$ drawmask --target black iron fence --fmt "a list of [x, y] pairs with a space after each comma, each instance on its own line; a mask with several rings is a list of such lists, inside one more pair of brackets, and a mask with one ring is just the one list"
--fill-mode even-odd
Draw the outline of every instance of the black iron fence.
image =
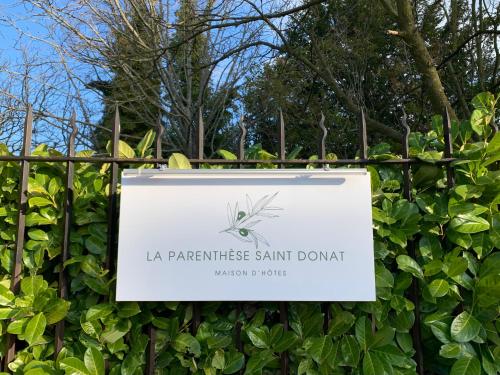
[[[75, 156], [75, 140], [78, 130], [76, 126], [76, 115], [72, 116], [70, 123], [72, 131], [70, 137], [66, 156], [31, 156], [33, 114], [30, 106], [28, 108], [24, 126], [22, 155], [0, 155], [0, 162], [20, 162], [18, 214], [14, 265], [11, 277], [11, 290], [14, 294], [18, 293], [21, 280], [28, 194], [28, 180], [30, 169], [30, 163], [43, 162], [60, 162], [66, 164], [66, 171], [62, 250], [60, 259], [61, 265], [69, 259], [70, 231], [72, 223], [74, 164], [80, 162], [101, 164], [110, 163], [110, 186], [109, 193], [106, 267], [113, 275], [117, 250], [117, 225], [118, 221], [117, 192], [120, 168], [124, 165], [151, 163], [159, 165], [168, 162], [162, 156], [162, 141], [163, 128], [160, 122], [157, 126], [155, 158], [119, 158], [120, 119], [119, 112], [116, 108], [111, 139], [112, 151], [110, 157], [87, 157]], [[403, 195], [407, 200], [412, 201], [412, 187], [411, 166], [423, 162], [418, 159], [410, 158], [408, 139], [410, 130], [406, 123], [406, 117], [402, 118], [403, 134], [401, 142], [402, 158], [385, 160], [368, 159], [367, 129], [364, 113], [361, 112], [359, 122], [359, 159], [327, 160], [325, 141], [327, 134], [323, 116], [319, 124], [320, 136], [320, 154], [317, 160], [302, 159], [286, 160], [285, 139], [285, 124], [280, 111], [278, 158], [266, 162], [279, 165], [282, 169], [288, 166], [304, 166], [311, 163], [324, 166], [350, 165], [363, 166], [372, 164], [401, 166], [403, 175]], [[234, 160], [218, 159], [205, 159], [203, 154], [204, 144], [204, 131], [203, 122], [199, 120], [197, 143], [197, 157], [188, 159], [193, 166], [199, 167], [203, 164], [214, 165], [231, 165], [243, 168], [263, 163], [263, 160], [253, 160], [245, 159], [244, 152], [247, 131], [243, 122], [240, 122], [241, 133], [239, 141], [238, 158]], [[415, 305], [415, 323], [412, 329], [412, 335], [418, 374], [424, 375], [424, 362], [421, 337], [420, 316], [420, 302], [418, 281], [414, 277], [409, 296]], [[454, 183], [452, 162], [457, 159], [452, 158], [451, 121], [446, 110], [443, 117], [444, 150], [444, 158], [435, 162], [446, 168], [448, 188], [452, 187]], [[150, 324], [147, 330], [149, 341], [146, 357], [146, 374], [153, 374], [155, 367], [155, 328]], [[16, 356], [16, 336], [8, 334], [7, 349], [3, 364], [3, 371], [8, 371], [8, 365]], [[57, 323], [55, 334], [55, 354], [59, 353], [63, 346], [65, 325], [64, 320]], [[59, 275], [59, 297], [68, 298], [68, 278], [65, 270], [62, 266]], [[197, 302], [193, 304], [193, 318], [191, 329], [194, 334], [201, 323], [201, 303]], [[289, 330], [287, 301], [281, 301], [279, 305], [280, 320], [285, 330]], [[281, 355], [281, 374], [289, 374], [288, 356], [286, 352]], [[331, 314], [327, 301], [323, 305], [325, 331], [328, 329]], [[241, 323], [236, 323], [236, 347], [242, 352]], [[408, 254], [415, 259], [415, 240], [410, 240], [407, 246]], [[242, 311], [242, 302], [237, 304], [237, 310]]]

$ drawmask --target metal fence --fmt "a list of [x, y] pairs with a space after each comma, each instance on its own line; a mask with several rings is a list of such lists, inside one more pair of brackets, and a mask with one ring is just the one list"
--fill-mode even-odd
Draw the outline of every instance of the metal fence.
[[[71, 133], [66, 156], [31, 156], [33, 112], [29, 105], [25, 119], [22, 151], [20, 156], [0, 155], [0, 162], [20, 162], [18, 217], [14, 265], [11, 277], [11, 291], [18, 294], [22, 272], [23, 251], [25, 239], [25, 224], [28, 196], [28, 180], [30, 169], [30, 163], [43, 162], [60, 162], [66, 164], [66, 172], [63, 229], [62, 251], [60, 259], [61, 265], [69, 259], [70, 232], [72, 219], [74, 164], [78, 162], [101, 164], [110, 163], [110, 188], [109, 193], [106, 267], [113, 275], [117, 250], [118, 209], [117, 204], [117, 190], [121, 165], [152, 163], [160, 165], [168, 161], [162, 157], [162, 141], [163, 127], [158, 122], [154, 158], [119, 158], [120, 119], [118, 107], [115, 111], [111, 140], [112, 150], [110, 157], [75, 157], [75, 139], [78, 131], [74, 113], [70, 121]], [[285, 123], [280, 110], [279, 119], [279, 147], [277, 159], [263, 161], [245, 159], [244, 152], [247, 131], [242, 120], [239, 125], [241, 130], [239, 142], [238, 158], [234, 160], [204, 159], [204, 133], [203, 120], [199, 121], [198, 128], [197, 157], [188, 159], [194, 167], [199, 167], [203, 164], [214, 165], [232, 165], [240, 168], [251, 167], [264, 162], [278, 165], [282, 168], [289, 166], [304, 166], [311, 163], [324, 166], [331, 165], [394, 165], [402, 168], [403, 180], [403, 197], [412, 201], [412, 189], [411, 166], [423, 162], [418, 159], [410, 158], [408, 139], [410, 130], [403, 115], [402, 123], [404, 131], [401, 142], [402, 158], [385, 160], [368, 159], [367, 127], [363, 110], [359, 118], [359, 159], [327, 160], [325, 142], [327, 134], [323, 116], [319, 124], [320, 138], [320, 154], [317, 160], [302, 159], [286, 160], [285, 141]], [[424, 362], [421, 337], [419, 284], [415, 277], [408, 296], [415, 305], [415, 323], [412, 329], [413, 344], [415, 351], [414, 358], [417, 364], [417, 374], [424, 375]], [[435, 163], [446, 168], [448, 188], [454, 185], [452, 162], [457, 159], [452, 158], [451, 121], [446, 109], [443, 116], [444, 158]], [[150, 324], [147, 330], [149, 342], [146, 354], [146, 374], [154, 374], [155, 366], [155, 328]], [[8, 334], [7, 351], [3, 363], [3, 371], [8, 371], [7, 365], [15, 358], [16, 348], [16, 336]], [[57, 323], [55, 334], [55, 351], [57, 356], [63, 345], [65, 324], [64, 320]], [[59, 297], [68, 298], [68, 278], [62, 266], [59, 275]], [[193, 305], [193, 318], [191, 329], [194, 334], [201, 323], [201, 303], [196, 301]], [[281, 301], [279, 305], [280, 320], [285, 330], [289, 330], [287, 301]], [[327, 331], [331, 316], [328, 302], [323, 301], [322, 308], [324, 315], [324, 326]], [[289, 374], [289, 359], [286, 352], [281, 355], [281, 374]], [[236, 347], [242, 352], [241, 324], [237, 323], [235, 327]], [[412, 239], [407, 246], [408, 254], [415, 259], [416, 240]], [[242, 310], [242, 301], [237, 305], [238, 315]]]

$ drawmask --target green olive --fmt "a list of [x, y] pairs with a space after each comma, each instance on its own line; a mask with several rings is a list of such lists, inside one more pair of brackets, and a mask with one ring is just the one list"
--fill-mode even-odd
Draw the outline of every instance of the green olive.
[[245, 215], [246, 217], [246, 213], [243, 211], [239, 211], [238, 214], [237, 219], [239, 220], [243, 218]]
[[240, 228], [242, 229], [239, 229], [239, 233], [240, 235], [245, 237], [248, 236], [248, 230], [244, 228]]

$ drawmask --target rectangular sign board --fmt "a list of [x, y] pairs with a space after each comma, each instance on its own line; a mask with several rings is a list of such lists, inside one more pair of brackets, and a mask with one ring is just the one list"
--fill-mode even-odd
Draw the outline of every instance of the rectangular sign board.
[[116, 301], [374, 301], [376, 297], [372, 228], [370, 174], [364, 169], [306, 170], [143, 170], [123, 171], [120, 205], [117, 283]]

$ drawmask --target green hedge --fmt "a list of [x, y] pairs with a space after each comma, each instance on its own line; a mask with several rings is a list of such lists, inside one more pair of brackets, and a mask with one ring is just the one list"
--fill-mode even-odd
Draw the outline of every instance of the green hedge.
[[[453, 163], [456, 183], [452, 189], [447, 189], [445, 169], [435, 163], [443, 157], [442, 118], [435, 116], [428, 134], [412, 133], [409, 138], [410, 156], [421, 159], [422, 163], [412, 167], [414, 200], [410, 202], [402, 198], [402, 167], [386, 165], [368, 168], [372, 175], [377, 301], [372, 303], [329, 303], [332, 318], [326, 334], [323, 326], [324, 316], [319, 303], [289, 303], [289, 331], [283, 331], [276, 303], [243, 303], [239, 314], [235, 303], [202, 303], [202, 322], [194, 338], [190, 333], [194, 305], [187, 303], [114, 303], [115, 276], [105, 270], [109, 165], [76, 163], [74, 187], [74, 221], [71, 234], [71, 259], [65, 264], [70, 280], [69, 300], [57, 298], [59, 263], [61, 249], [65, 169], [64, 163], [32, 163], [29, 184], [29, 200], [23, 274], [20, 293], [16, 296], [9, 290], [15, 247], [19, 169], [18, 162], [0, 162], [0, 313], [1, 355], [5, 354], [7, 333], [16, 335], [18, 340], [16, 359], [8, 366], [16, 374], [104, 374], [105, 364], [111, 374], [143, 374], [147, 343], [146, 326], [151, 323], [156, 329], [156, 365], [158, 374], [233, 374], [244, 368], [245, 374], [278, 374], [280, 353], [288, 350], [292, 374], [415, 374], [416, 364], [412, 358], [415, 352], [410, 331], [415, 322], [414, 305], [408, 298], [412, 280], [416, 279], [420, 292], [421, 329], [425, 368], [429, 373], [460, 375], [498, 374], [500, 370], [499, 304], [500, 300], [500, 170], [500, 133], [492, 134], [496, 97], [485, 92], [473, 99], [474, 111], [470, 121], [453, 122], [454, 156], [463, 160]], [[135, 150], [120, 142], [121, 157], [149, 157], [154, 136], [150, 131]], [[54, 331], [56, 323], [64, 318], [66, 326], [64, 348], [56, 358], [54, 352]], [[369, 157], [375, 159], [399, 159], [387, 143], [370, 147]], [[264, 159], [261, 168], [272, 167], [273, 155], [254, 145], [248, 152], [249, 157]], [[190, 167], [183, 155], [175, 154], [169, 160], [170, 167]], [[235, 328], [238, 321], [241, 325], [244, 356], [236, 349]], [[43, 145], [36, 148], [32, 154], [44, 156], [61, 154]], [[409, 240], [416, 241], [417, 259], [408, 257], [407, 246]], [[221, 150], [221, 157], [234, 158], [234, 154]], [[10, 154], [5, 146], [0, 145], [0, 155]], [[90, 156], [92, 152], [82, 151], [79, 156]], [[308, 168], [314, 168], [314, 155]]]

